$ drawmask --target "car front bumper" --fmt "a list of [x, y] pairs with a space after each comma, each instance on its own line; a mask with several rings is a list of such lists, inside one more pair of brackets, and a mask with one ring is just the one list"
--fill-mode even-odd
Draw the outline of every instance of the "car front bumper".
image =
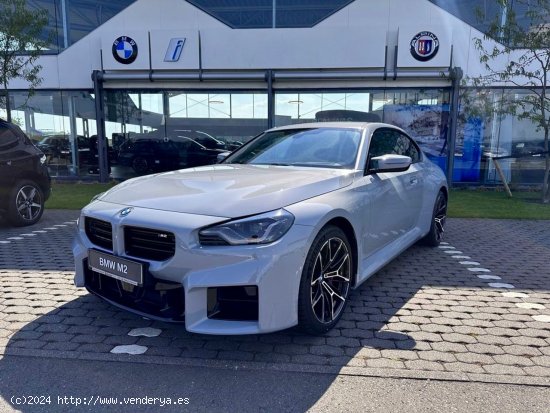
[[[127, 217], [120, 217], [120, 212], [125, 206], [96, 201], [82, 211], [76, 236], [73, 243], [73, 252], [75, 259], [75, 286], [83, 287], [116, 305], [147, 317], [173, 321], [184, 321], [187, 331], [209, 334], [244, 334], [265, 333], [283, 329], [296, 325], [298, 321], [298, 294], [302, 269], [308, 250], [313, 227], [295, 224], [279, 241], [266, 245], [228, 246], [200, 246], [197, 232], [203, 227], [227, 220], [227, 218], [186, 214], [135, 207]], [[128, 226], [155, 229], [175, 234], [175, 254], [165, 261], [149, 260], [126, 254], [124, 228]], [[144, 282], [141, 290], [109, 277], [99, 275], [88, 268], [88, 252], [91, 248], [142, 263], [144, 267]], [[238, 287], [247, 291], [256, 291], [257, 309], [255, 315], [244, 320], [219, 318], [211, 314], [214, 290], [221, 291], [225, 287]], [[111, 223], [113, 246], [110, 250], [94, 244], [86, 233], [84, 222], [87, 216]], [[167, 317], [156, 311], [167, 305], [174, 307]], [[184, 310], [184, 317], [179, 317], [178, 305]], [[222, 291], [235, 290], [230, 288]]]

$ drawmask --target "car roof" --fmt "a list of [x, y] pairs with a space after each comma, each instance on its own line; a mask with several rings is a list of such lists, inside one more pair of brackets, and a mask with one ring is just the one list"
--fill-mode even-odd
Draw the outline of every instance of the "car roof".
[[396, 129], [402, 131], [400, 128], [390, 124], [378, 122], [314, 122], [310, 123], [305, 123], [282, 126], [273, 128], [267, 131], [274, 131], [294, 129], [300, 129], [323, 128], [342, 128], [365, 129], [369, 129], [373, 130], [382, 127], [386, 127]]

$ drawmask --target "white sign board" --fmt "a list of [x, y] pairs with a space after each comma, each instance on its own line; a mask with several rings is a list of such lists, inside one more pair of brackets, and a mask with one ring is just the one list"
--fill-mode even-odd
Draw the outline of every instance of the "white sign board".
[[134, 70], [139, 69], [143, 70], [149, 68], [149, 46], [148, 31], [129, 30], [116, 32], [107, 32], [102, 34], [102, 52], [104, 69], [109, 70]]
[[397, 65], [400, 68], [421, 68], [432, 67], [436, 68], [445, 67], [449, 67], [451, 55], [451, 41], [452, 37], [450, 29], [443, 26], [429, 25], [416, 26], [399, 26], [398, 50]]

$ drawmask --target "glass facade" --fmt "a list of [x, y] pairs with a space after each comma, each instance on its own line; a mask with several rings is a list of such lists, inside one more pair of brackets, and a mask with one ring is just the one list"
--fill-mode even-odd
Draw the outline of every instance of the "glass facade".
[[247, 141], [267, 128], [268, 124], [267, 96], [265, 92], [248, 91], [236, 92], [194, 92], [173, 90], [155, 91], [133, 91], [129, 92], [108, 90], [105, 94], [106, 130], [108, 141], [112, 178], [121, 179], [148, 173], [215, 163], [218, 153], [234, 150]]
[[501, 182], [500, 177], [496, 170], [492, 157], [505, 157], [498, 162], [508, 183], [517, 185], [526, 184], [540, 184], [543, 179], [545, 158], [538, 153], [544, 151], [544, 138], [543, 131], [538, 129], [530, 120], [503, 113], [502, 105], [508, 104], [523, 98], [528, 91], [515, 89], [504, 89], [480, 90], [470, 89], [462, 92], [468, 95], [468, 101], [477, 103], [477, 107], [473, 109], [461, 104], [458, 125], [455, 158], [454, 179], [459, 182], [466, 182], [486, 184], [497, 184]]
[[[364, 88], [347, 90], [324, 89], [278, 90], [271, 95], [265, 90], [104, 90], [105, 125], [111, 178], [122, 179], [151, 172], [214, 163], [219, 152], [235, 149], [268, 127], [307, 122], [334, 120], [382, 121], [400, 126], [417, 141], [429, 158], [446, 170], [450, 121], [450, 88]], [[503, 115], [498, 106], [503, 100], [516, 101], [528, 91], [509, 89], [463, 90], [473, 102], [484, 102], [483, 108], [473, 111], [463, 102], [459, 109], [454, 157], [453, 182], [472, 184], [497, 184], [501, 181], [491, 157], [498, 156], [509, 157], [499, 161], [507, 181], [513, 184], [536, 184], [542, 181], [544, 158], [536, 153], [543, 150], [543, 134], [530, 121], [511, 115]], [[58, 177], [98, 176], [98, 160], [95, 98], [91, 91], [38, 91], [28, 100], [26, 92], [10, 91], [11, 116], [46, 154], [51, 174]], [[353, 0], [186, 0], [234, 28], [310, 27], [349, 4]], [[55, 32], [50, 49], [54, 54], [79, 40], [136, 0], [27, 0], [29, 7], [49, 10], [49, 25], [46, 31]], [[506, 17], [496, 0], [428, 0], [482, 31], [496, 17]], [[527, 23], [526, 15], [530, 3], [512, 2], [518, 21]], [[6, 118], [6, 109], [0, 105], [0, 117]], [[274, 109], [273, 119], [268, 117], [268, 106]]]
[[[311, 27], [318, 23], [348, 4], [354, 0], [251, 0], [187, 0], [192, 4], [233, 28], [267, 28], [278, 27], [282, 28], [303, 27]], [[70, 46], [91, 32], [134, 2], [136, 0], [26, 0], [29, 8], [34, 9], [42, 9], [48, 11], [48, 23], [42, 34], [42, 38], [51, 40], [48, 52], [57, 53]]]
[[[154, 172], [215, 163], [218, 153], [233, 150], [269, 127], [268, 102], [270, 98], [266, 91], [122, 90], [104, 90], [105, 125], [111, 178], [122, 179]], [[450, 88], [408, 88], [401, 89], [317, 90], [298, 90], [278, 91], [272, 96], [275, 114], [270, 123], [276, 126], [307, 122], [351, 120], [387, 122], [399, 126], [415, 139], [428, 157], [445, 171], [447, 163], [448, 149]], [[543, 133], [528, 120], [510, 115], [504, 115], [498, 105], [519, 99], [528, 91], [516, 89], [464, 89], [463, 94], [469, 97], [460, 104], [454, 155], [453, 183], [499, 185], [500, 178], [496, 171], [492, 156], [510, 157], [498, 161], [509, 184], [540, 184], [544, 171], [544, 157], [537, 153], [543, 151]], [[98, 178], [98, 160], [95, 103], [94, 95], [89, 91], [38, 91], [28, 100], [25, 92], [10, 92], [12, 118], [46, 154], [50, 173], [55, 177]], [[0, 107], [0, 117], [6, 118], [5, 108]], [[469, 102], [477, 102], [474, 109]]]
[[[312, 27], [355, 0], [186, 0], [232, 28], [285, 28]], [[53, 33], [49, 51], [56, 53], [73, 44], [134, 2], [136, 0], [27, 0], [28, 7], [48, 10], [49, 21], [42, 38], [47, 39]], [[428, 0], [484, 33], [492, 20], [506, 16], [496, 0]], [[511, 2], [518, 22], [527, 28], [529, 21], [526, 14], [536, 3], [524, 2]]]
[[446, 146], [449, 123], [449, 103], [450, 99], [449, 90], [445, 89], [388, 89], [380, 90], [349, 92], [313, 92], [277, 93], [275, 101], [276, 114], [275, 121], [275, 126], [297, 123], [330, 120], [342, 120], [377, 121], [390, 123], [400, 127], [416, 140], [430, 159], [437, 163], [441, 168], [445, 170], [447, 153]]
[[258, 0], [254, 1], [248, 0], [187, 0], [189, 2], [232, 28], [287, 28], [312, 27], [329, 16], [352, 2], [354, 0]]
[[73, 44], [117, 14], [122, 10], [134, 2], [136, 0], [27, 0], [28, 7], [32, 9], [43, 9], [48, 11], [48, 24], [42, 35], [44, 40], [50, 39], [50, 33], [53, 33], [53, 39], [50, 44], [49, 51], [53, 53], [57, 53]]
[[98, 158], [94, 98], [88, 91], [72, 91], [68, 92], [54, 91], [38, 91], [29, 99], [26, 92], [10, 92], [12, 121], [17, 124], [46, 155], [46, 162], [52, 176], [80, 176], [97, 173]]
[[[485, 33], [491, 23], [497, 19], [505, 22], [507, 13], [497, 0], [428, 0], [480, 31]], [[532, 23], [531, 19], [527, 13], [535, 8], [540, 7], [537, 2], [532, 0], [515, 1], [511, 0], [510, 6], [514, 13], [517, 23], [527, 31]]]

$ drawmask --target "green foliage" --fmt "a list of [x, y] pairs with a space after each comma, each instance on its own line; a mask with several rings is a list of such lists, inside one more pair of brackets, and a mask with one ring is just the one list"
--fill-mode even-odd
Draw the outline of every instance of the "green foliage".
[[6, 99], [8, 85], [11, 79], [24, 79], [28, 84], [29, 96], [31, 96], [35, 88], [41, 83], [42, 79], [39, 75], [41, 67], [37, 62], [41, 52], [48, 45], [48, 41], [40, 40], [40, 35], [48, 21], [47, 10], [32, 10], [27, 8], [25, 0], [0, 0], [0, 82], [4, 91], [0, 96], [3, 100], [10, 120], [10, 101]]
[[46, 204], [46, 208], [51, 209], [80, 209], [87, 205], [95, 195], [106, 191], [113, 187], [116, 183], [112, 182], [107, 184], [89, 183], [57, 183], [52, 186], [52, 193]]
[[[472, 113], [492, 111], [494, 115], [510, 114], [519, 118], [529, 120], [540, 130], [544, 131], [544, 151], [549, 151], [550, 120], [550, 97], [548, 90], [550, 83], [550, 0], [496, 0], [505, 11], [505, 19], [497, 16], [490, 24], [484, 37], [474, 39], [475, 45], [480, 54], [480, 62], [485, 66], [486, 74], [478, 77], [465, 79], [468, 84], [475, 87], [486, 87], [490, 85], [501, 84], [527, 89], [530, 93], [520, 94], [503, 93], [497, 100], [493, 94], [490, 100], [478, 95], [472, 98], [469, 92], [464, 93], [463, 99]], [[550, 155], [547, 153], [542, 191], [543, 202], [550, 203]], [[527, 9], [522, 22], [518, 21], [515, 11], [517, 7]]]
[[476, 218], [509, 219], [550, 220], [550, 205], [541, 203], [540, 200], [541, 195], [540, 192], [515, 192], [513, 198], [509, 198], [505, 192], [500, 192], [489, 190], [454, 190], [450, 192], [449, 203], [448, 216], [456, 218]]

